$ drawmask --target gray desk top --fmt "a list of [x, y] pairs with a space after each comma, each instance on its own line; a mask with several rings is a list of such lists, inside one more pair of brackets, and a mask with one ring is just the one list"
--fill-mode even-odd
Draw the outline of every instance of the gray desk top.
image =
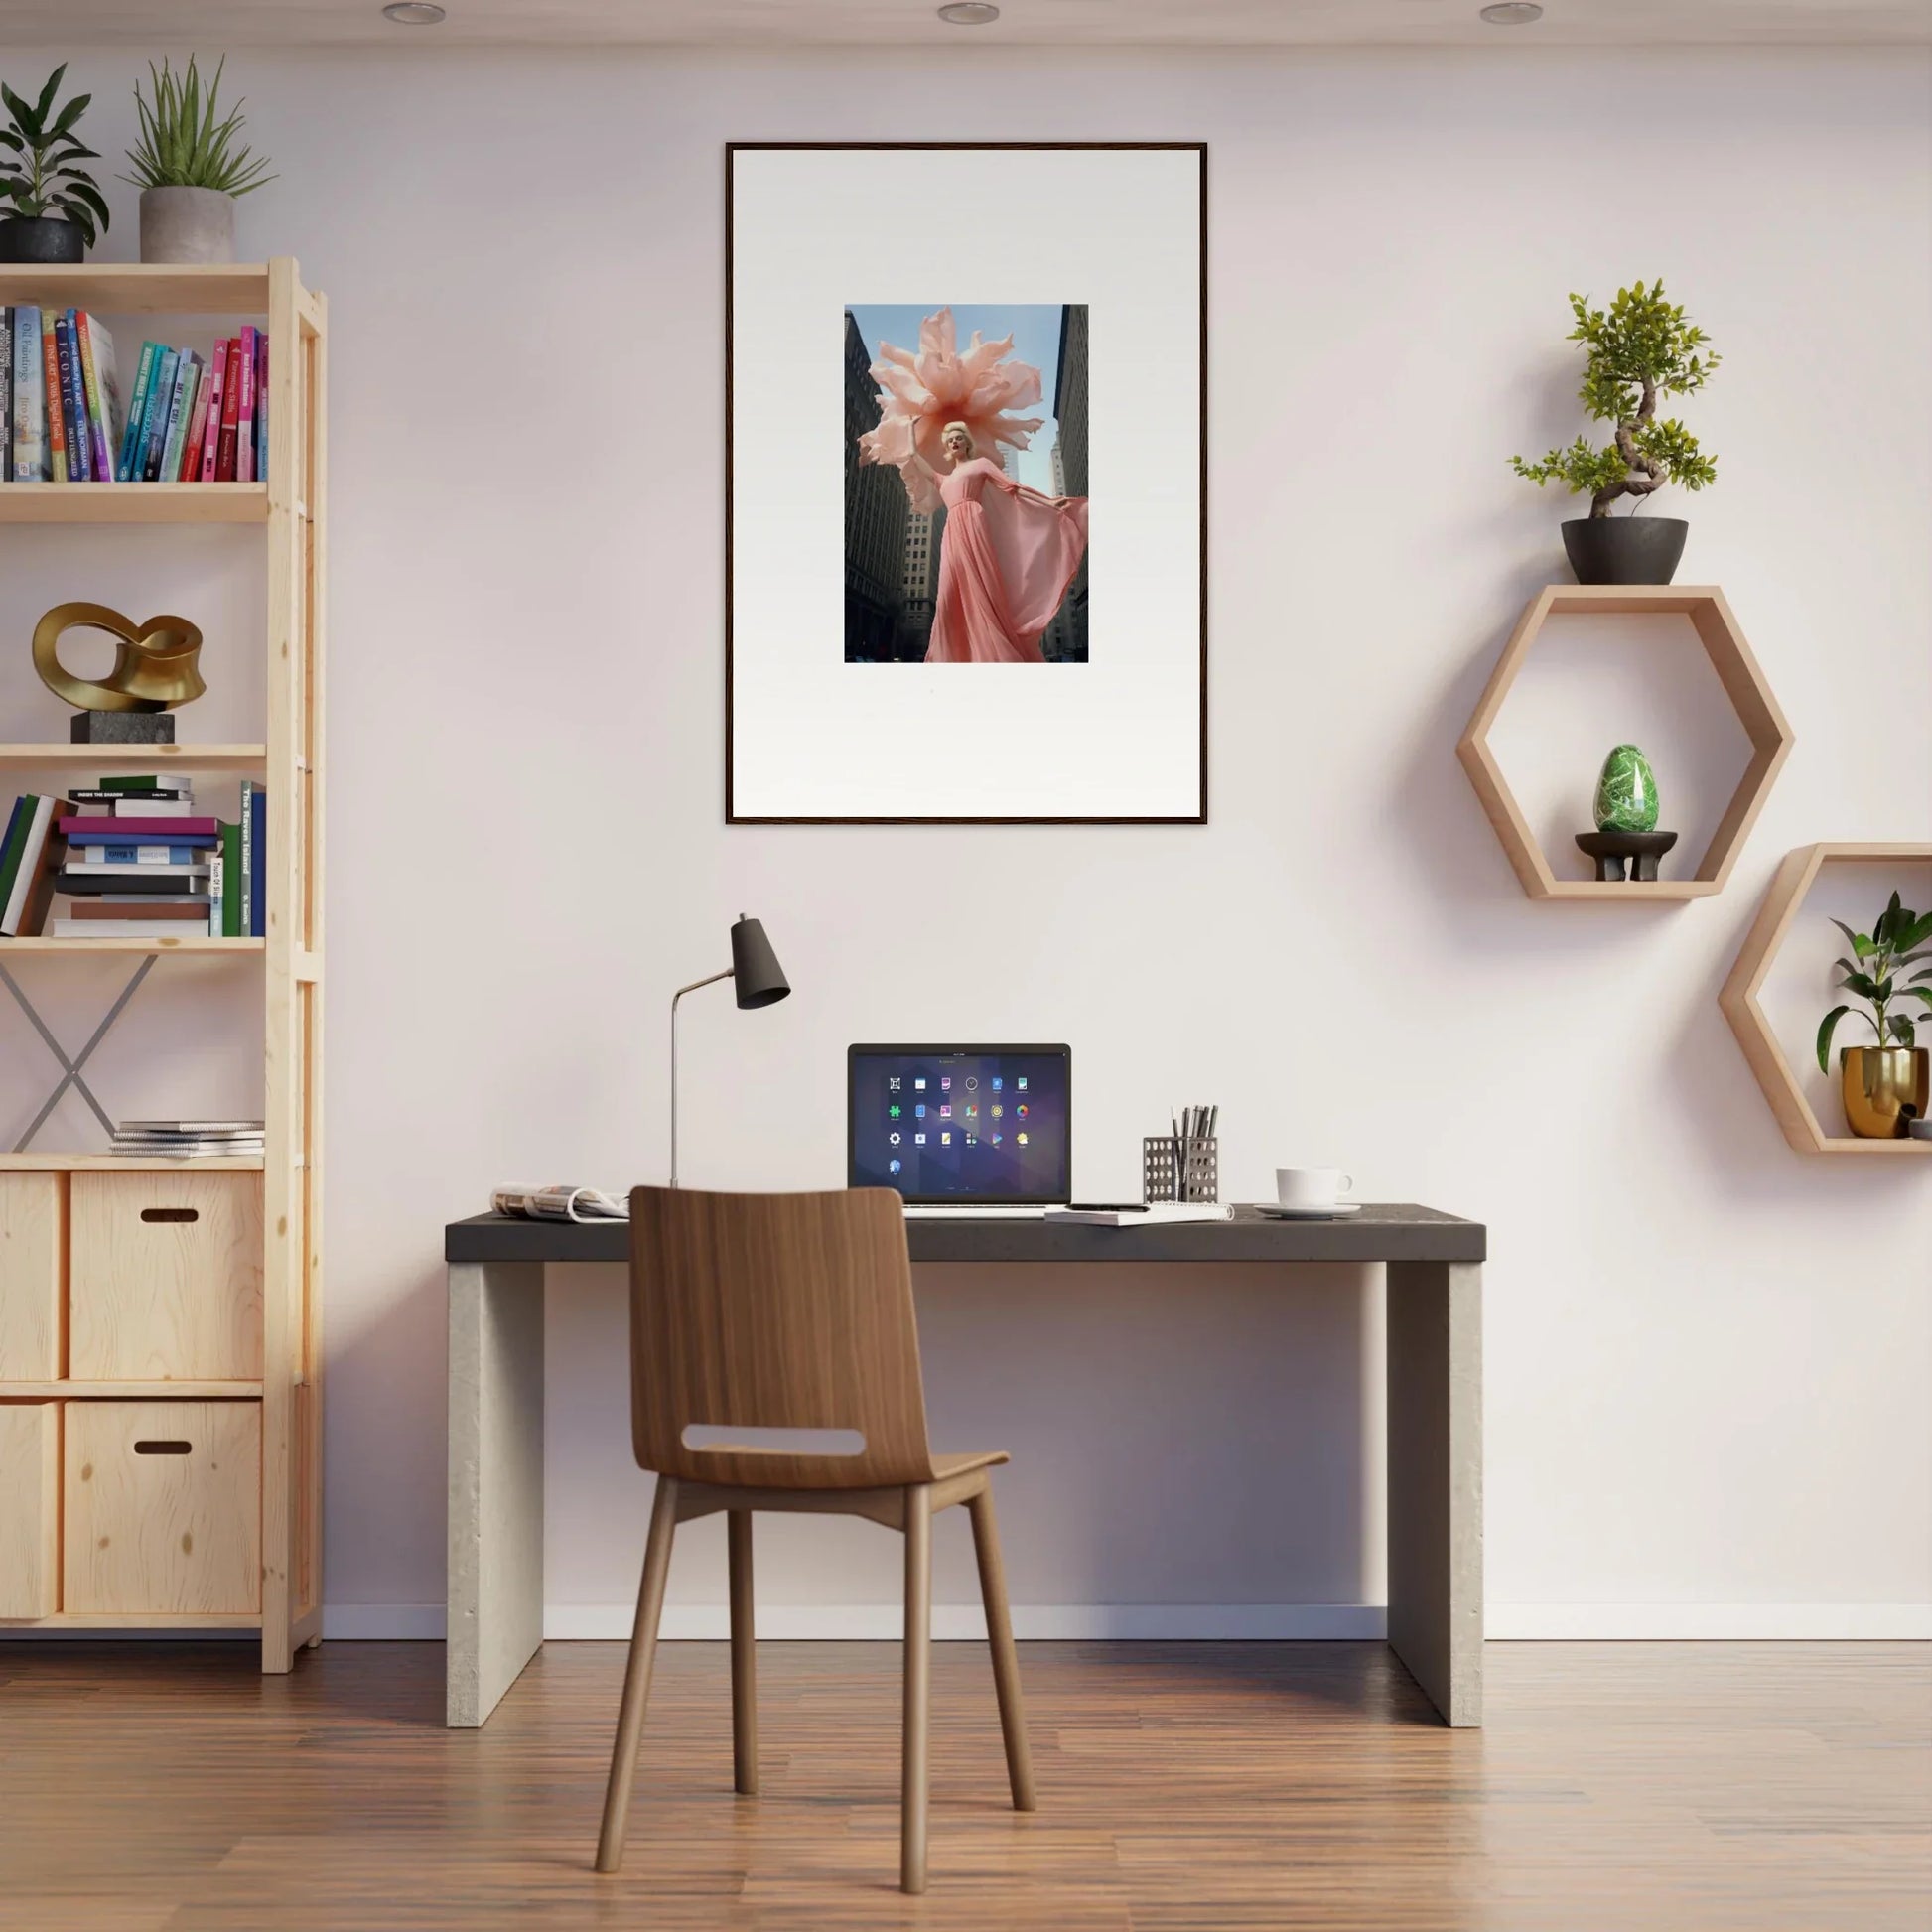
[[[1330, 1221], [1284, 1222], [1237, 1207], [1233, 1220], [1111, 1228], [1029, 1219], [909, 1218], [906, 1225], [913, 1262], [1012, 1263], [1108, 1263], [1483, 1261], [1486, 1256], [1486, 1227], [1416, 1203], [1369, 1203], [1357, 1215]], [[507, 1262], [621, 1263], [628, 1259], [628, 1228], [626, 1223], [579, 1224], [530, 1221], [485, 1214], [447, 1224], [445, 1258], [452, 1263]]]

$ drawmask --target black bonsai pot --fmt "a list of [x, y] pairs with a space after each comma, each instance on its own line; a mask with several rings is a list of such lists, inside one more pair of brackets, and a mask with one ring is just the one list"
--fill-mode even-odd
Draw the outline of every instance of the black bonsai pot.
[[84, 257], [84, 240], [80, 229], [67, 220], [55, 217], [14, 217], [0, 219], [0, 261], [12, 263], [45, 264], [80, 263]]
[[1633, 515], [1567, 520], [1561, 525], [1565, 549], [1577, 579], [1581, 584], [1669, 584], [1672, 580], [1688, 536], [1686, 520]]

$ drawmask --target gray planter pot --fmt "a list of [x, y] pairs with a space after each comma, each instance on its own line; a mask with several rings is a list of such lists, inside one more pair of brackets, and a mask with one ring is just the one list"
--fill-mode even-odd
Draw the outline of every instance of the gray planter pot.
[[226, 263], [234, 261], [234, 198], [218, 190], [173, 186], [144, 189], [139, 202], [142, 263], [182, 264]]

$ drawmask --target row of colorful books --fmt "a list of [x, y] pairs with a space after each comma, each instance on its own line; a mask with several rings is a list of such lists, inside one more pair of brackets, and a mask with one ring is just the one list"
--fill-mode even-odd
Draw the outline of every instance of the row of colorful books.
[[[0, 938], [265, 937], [266, 791], [253, 780], [242, 781], [238, 819], [231, 823], [195, 812], [192, 781], [148, 775], [110, 775], [65, 796], [26, 793], [16, 800], [0, 850]], [[66, 916], [48, 918], [57, 894], [71, 900]]]
[[124, 411], [112, 335], [91, 312], [20, 306], [0, 310], [0, 482], [252, 482], [265, 479], [267, 451], [267, 334], [250, 326], [216, 343], [209, 356], [145, 341]]

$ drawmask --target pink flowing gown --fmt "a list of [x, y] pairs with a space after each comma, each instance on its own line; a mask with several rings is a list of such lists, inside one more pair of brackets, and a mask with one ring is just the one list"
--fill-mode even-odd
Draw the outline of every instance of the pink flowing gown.
[[1079, 565], [1087, 543], [1087, 498], [1069, 498], [1064, 506], [1016, 483], [993, 461], [977, 456], [939, 478], [939, 492], [948, 512], [943, 532], [932, 627], [926, 662], [1044, 662], [1038, 639], [1053, 617]]

